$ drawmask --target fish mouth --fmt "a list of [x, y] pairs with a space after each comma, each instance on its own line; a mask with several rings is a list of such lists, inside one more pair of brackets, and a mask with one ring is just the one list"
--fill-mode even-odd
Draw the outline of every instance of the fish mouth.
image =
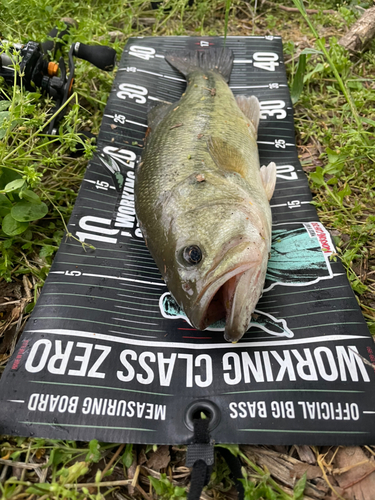
[[224, 336], [227, 341], [232, 342], [236, 342], [241, 338], [248, 328], [251, 321], [251, 316], [259, 299], [263, 287], [267, 265], [267, 259], [262, 260], [261, 258], [254, 261], [242, 263], [220, 277], [209, 285], [198, 299], [191, 318], [192, 323], [200, 330], [203, 330], [213, 323], [224, 318], [226, 322]]

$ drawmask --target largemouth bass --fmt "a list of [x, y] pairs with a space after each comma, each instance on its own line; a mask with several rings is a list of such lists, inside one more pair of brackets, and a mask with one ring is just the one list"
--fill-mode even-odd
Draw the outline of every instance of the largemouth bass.
[[271, 212], [269, 204], [276, 183], [276, 167], [274, 163], [260, 168], [256, 138], [260, 112], [257, 97], [234, 96], [227, 85], [232, 67], [233, 55], [229, 49], [211, 49], [204, 52], [194, 51], [165, 57], [168, 62], [187, 77], [187, 89], [177, 103], [160, 105], [151, 110], [148, 117], [149, 131], [141, 162], [137, 168], [135, 193], [137, 217], [147, 245], [172, 295], [185, 313], [192, 325], [201, 331], [219, 319], [226, 318], [225, 340], [237, 342], [248, 329], [252, 314], [263, 288], [271, 243]]

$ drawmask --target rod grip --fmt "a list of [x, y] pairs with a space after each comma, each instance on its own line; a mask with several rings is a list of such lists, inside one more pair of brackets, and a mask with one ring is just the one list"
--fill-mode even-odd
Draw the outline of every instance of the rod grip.
[[113, 70], [115, 64], [116, 58], [116, 51], [108, 46], [96, 46], [88, 45], [78, 42], [74, 45], [74, 55], [77, 57], [87, 61], [94, 65], [100, 69], [107, 71]]

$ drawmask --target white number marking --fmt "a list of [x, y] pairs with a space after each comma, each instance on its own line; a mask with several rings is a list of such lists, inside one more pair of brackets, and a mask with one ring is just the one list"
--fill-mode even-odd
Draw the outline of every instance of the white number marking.
[[82, 273], [80, 271], [74, 270], [72, 271], [67, 271], [66, 270], [65, 275], [70, 276], [81, 276]]
[[132, 45], [129, 51], [129, 55], [130, 55], [146, 60], [148, 60], [155, 57], [155, 49], [153, 48], [134, 45]]
[[285, 149], [286, 145], [286, 144], [285, 140], [281, 139], [275, 139], [275, 146], [276, 148], [280, 148]]
[[260, 118], [265, 119], [269, 116], [274, 116], [278, 119], [284, 119], [287, 115], [285, 108], [286, 104], [283, 100], [274, 100], [270, 101], [260, 101]]
[[124, 165], [125, 166], [130, 168], [134, 168], [136, 159], [136, 154], [133, 152], [125, 149], [121, 149], [114, 147], [110, 146], [106, 146], [103, 150], [103, 153], [106, 153], [116, 161], [118, 161]]
[[302, 205], [301, 204], [299, 200], [294, 200], [292, 201], [288, 201], [287, 204], [289, 208], [289, 209], [298, 208]]
[[97, 189], [101, 189], [107, 191], [109, 187], [109, 183], [105, 181], [101, 181], [97, 180], [95, 186]]
[[257, 52], [253, 54], [254, 64], [253, 62], [254, 66], [255, 67], [269, 71], [275, 71], [276, 67], [280, 65], [278, 61], [279, 57], [276, 53], [268, 52]]
[[126, 83], [124, 83], [119, 85], [119, 90], [117, 93], [117, 97], [121, 99], [125, 99], [127, 98], [134, 99], [136, 103], [140, 104], [144, 104], [146, 101], [146, 97], [148, 93], [147, 89], [143, 87]]
[[[287, 180], [297, 180], [298, 178], [297, 172], [295, 171], [295, 167], [291, 165], [283, 165], [281, 166], [277, 166], [276, 169], [277, 173], [276, 177], [279, 178]], [[284, 175], [287, 174], [289, 175]]]
[[113, 119], [115, 123], [125, 124], [126, 118], [124, 115], [115, 114]]

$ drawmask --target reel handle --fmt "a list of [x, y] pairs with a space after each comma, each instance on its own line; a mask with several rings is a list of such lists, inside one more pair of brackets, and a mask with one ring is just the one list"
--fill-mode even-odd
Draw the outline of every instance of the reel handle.
[[96, 46], [88, 45], [78, 42], [74, 44], [73, 56], [74, 55], [79, 58], [87, 61], [94, 65], [98, 68], [105, 71], [109, 71], [113, 70], [115, 64], [116, 58], [116, 51], [108, 46]]

